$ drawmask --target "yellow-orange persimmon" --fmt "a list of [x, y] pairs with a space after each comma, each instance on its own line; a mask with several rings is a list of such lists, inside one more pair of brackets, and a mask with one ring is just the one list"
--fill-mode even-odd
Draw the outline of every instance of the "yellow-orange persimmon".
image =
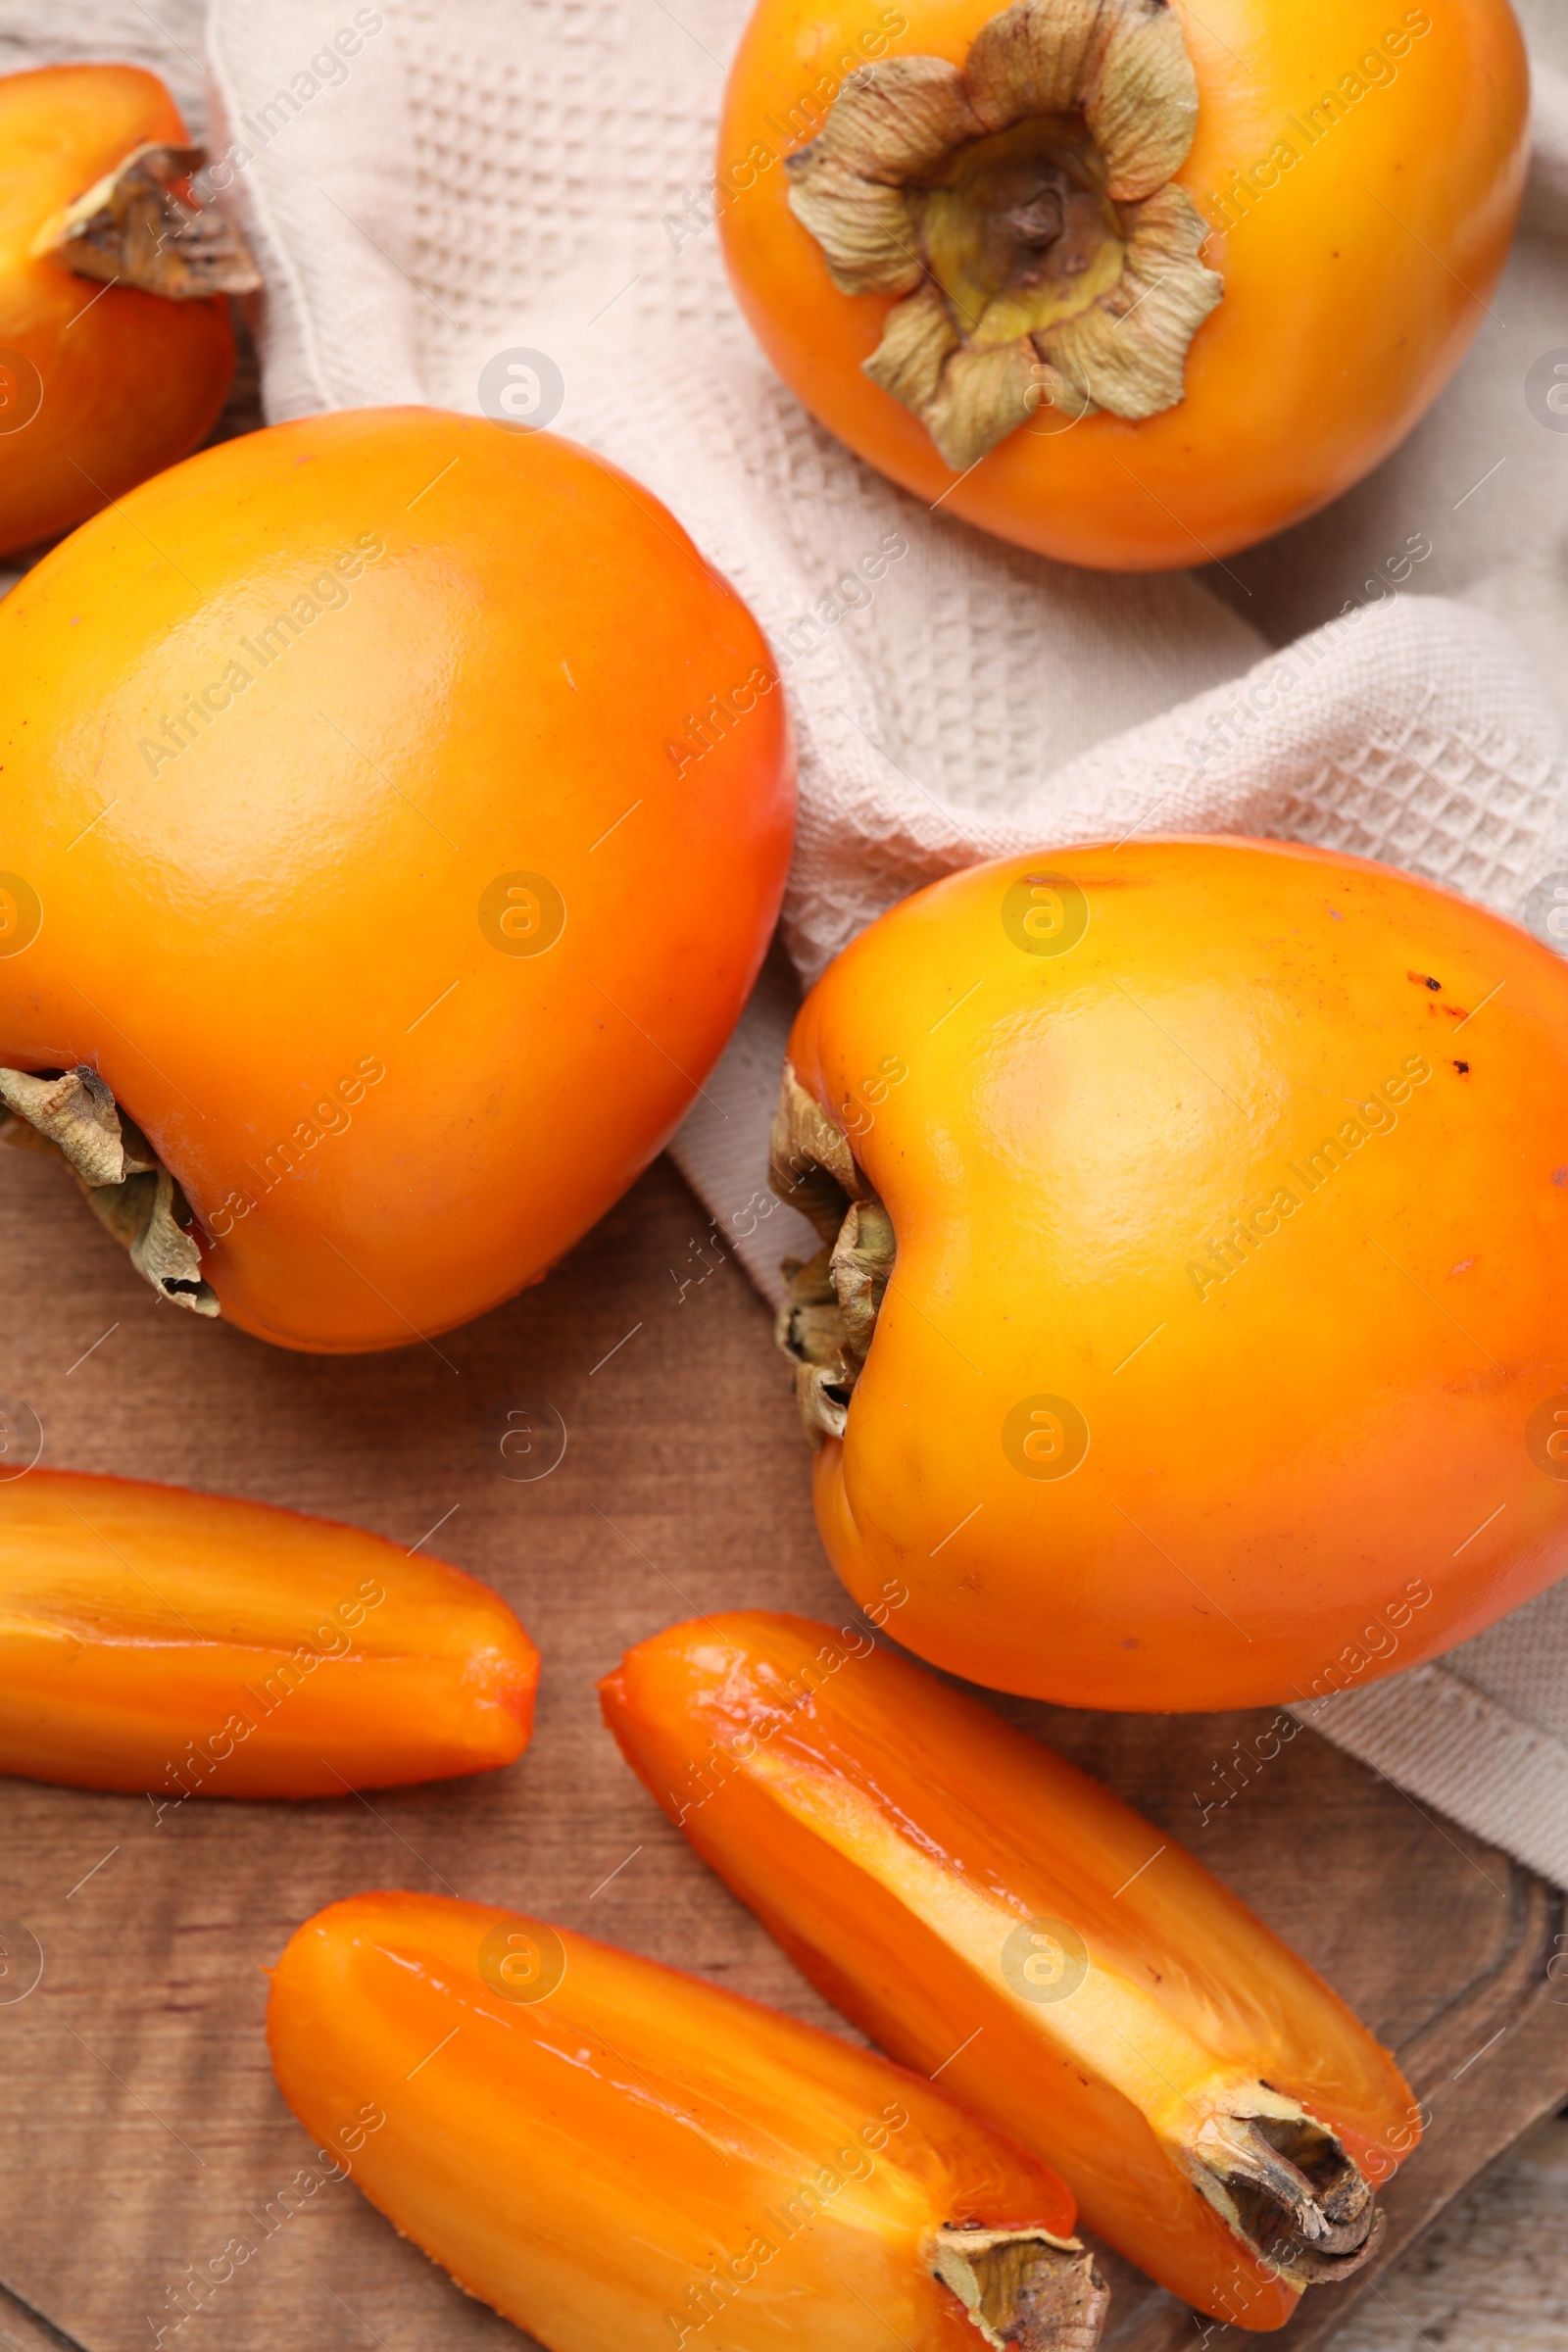
[[1257, 2330], [1281, 2327], [1304, 2287], [1344, 2279], [1369, 2258], [1382, 2232], [1372, 2194], [1417, 2139], [1419, 2117], [1396, 2063], [1319, 1979], [1192, 1857], [1062, 1758], [871, 1641], [803, 1619], [748, 1610], [680, 1625], [636, 1645], [600, 1687], [608, 1726], [658, 1801], [824, 1993], [898, 2059], [941, 2079], [968, 2106], [1061, 2167], [1089, 2226], [1172, 2291], [1212, 2315]]
[[657, 1153], [717, 1057], [759, 969], [782, 892], [794, 818], [794, 768], [783, 700], [758, 624], [655, 499], [569, 442], [432, 410], [389, 408], [319, 416], [224, 443], [147, 484], [46, 557], [0, 607], [0, 747], [6, 812], [0, 895], [0, 1099], [58, 1147], [162, 1293], [294, 1348], [333, 1351], [392, 1347], [462, 1322], [542, 1275]]
[[1094, 2352], [1106, 2300], [1089, 2255], [1072, 2237], [1074, 2204], [1059, 2177], [925, 2082], [863, 2050], [699, 1980], [510, 1911], [407, 1892], [374, 1892], [333, 1904], [299, 1928], [272, 1972], [267, 2033], [276, 2080], [299, 2119], [375, 2206], [461, 2283], [555, 2352], [861, 2352], [873, 2324], [913, 2352], [974, 2352], [1007, 2342], [1018, 2352]]
[[933, 1662], [986, 1684], [1072, 1705], [1158, 1710], [1311, 1700], [1429, 1659], [1544, 1588], [1568, 1568], [1568, 966], [1526, 933], [1458, 897], [1387, 867], [1296, 845], [1210, 839], [1081, 847], [974, 867], [918, 893], [862, 933], [818, 981], [796, 1019], [775, 1163], [825, 1235], [822, 1256], [797, 1274], [782, 1332], [815, 1437], [817, 1519], [835, 1565], [862, 1603], [907, 1590], [898, 1638]]
[[150, 1792], [169, 1805], [190, 1796], [312, 1797], [482, 1771], [514, 1761], [530, 1738], [539, 1653], [500, 1595], [457, 1568], [349, 1526], [238, 1499], [114, 1478], [36, 1470], [0, 1486], [0, 1772], [83, 1787]]
[[259, 282], [232, 231], [192, 201], [187, 175], [201, 159], [164, 83], [139, 67], [73, 63], [0, 77], [0, 553], [67, 529], [194, 448], [218, 418], [232, 374], [234, 348], [224, 294]]
[[730, 277], [762, 347], [797, 394], [851, 449], [941, 510], [1057, 559], [1116, 569], [1185, 566], [1247, 545], [1312, 512], [1357, 480], [1406, 434], [1453, 370], [1484, 315], [1507, 251], [1526, 168], [1528, 74], [1522, 40], [1507, 0], [1370, 9], [1364, 0], [1026, 0], [1007, 8], [993, 0], [760, 0], [733, 67], [717, 151], [716, 189]]

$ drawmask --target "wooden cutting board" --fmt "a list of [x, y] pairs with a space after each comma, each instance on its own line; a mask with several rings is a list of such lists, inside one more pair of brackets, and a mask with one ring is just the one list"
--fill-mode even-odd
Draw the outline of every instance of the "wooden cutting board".
[[[522, 2340], [395, 2234], [347, 2182], [325, 2180], [272, 2084], [263, 2041], [264, 1971], [304, 1917], [341, 1894], [386, 1885], [516, 1904], [845, 2030], [655, 1809], [600, 1726], [593, 1684], [631, 1642], [697, 1611], [748, 1604], [846, 1615], [811, 1524], [806, 1455], [764, 1309], [668, 1163], [661, 1162], [545, 1284], [466, 1331], [390, 1355], [335, 1360], [289, 1355], [158, 1303], [47, 1160], [0, 1151], [1, 1388], [42, 1421], [44, 1463], [190, 1483], [339, 1516], [453, 1558], [501, 1590], [541, 1643], [544, 1671], [536, 1739], [517, 1767], [472, 1782], [299, 1806], [194, 1801], [158, 1817], [150, 1800], [0, 1783], [0, 2347], [228, 2352], [459, 2352]], [[1568, 1988], [1547, 1982], [1562, 1902], [1544, 1884], [1305, 1731], [1261, 1766], [1254, 1746], [1270, 1716], [1114, 1717], [997, 1700], [1196, 1850], [1334, 1984], [1401, 2058], [1433, 2119], [1426, 2142], [1391, 2187], [1385, 2267], [1479, 2170], [1568, 2091]], [[1113, 2352], [1170, 2352], [1204, 2340], [1192, 2315], [1114, 2259]], [[1377, 2276], [1315, 2293], [1277, 2341], [1297, 2351], [1328, 2341], [1358, 2294], [1383, 2292]], [[226, 2264], [233, 2275], [193, 2299], [191, 2272]], [[527, 1426], [542, 1434], [534, 1456], [504, 1437]]]

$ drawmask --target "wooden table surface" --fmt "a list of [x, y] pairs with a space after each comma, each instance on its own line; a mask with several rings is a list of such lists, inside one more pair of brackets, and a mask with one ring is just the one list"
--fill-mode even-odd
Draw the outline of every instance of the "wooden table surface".
[[[138, 1282], [59, 1168], [29, 1152], [0, 1151], [5, 1391], [39, 1414], [45, 1463], [186, 1482], [347, 1518], [445, 1554], [497, 1586], [532, 1631], [545, 1658], [536, 1737], [517, 1766], [479, 1780], [298, 1806], [194, 1801], [158, 1817], [150, 1800], [0, 1782], [0, 1908], [11, 1974], [0, 1977], [0, 2346], [142, 2352], [161, 2341], [229, 2352], [453, 2351], [520, 2340], [392, 2231], [346, 2181], [307, 2187], [312, 2149], [273, 2086], [263, 2042], [264, 1971], [308, 1913], [352, 1890], [390, 1885], [518, 1905], [847, 2031], [655, 1809], [599, 1724], [593, 1683], [634, 1640], [695, 1612], [749, 1603], [847, 1618], [810, 1520], [807, 1459], [764, 1308], [731, 1260], [679, 1296], [709, 1221], [663, 1161], [541, 1287], [438, 1345], [338, 1361], [291, 1355], [164, 1306]], [[1434, 2119], [1425, 2143], [1391, 2188], [1388, 2261], [1499, 2150], [1568, 2092], [1568, 2007], [1545, 1979], [1562, 1899], [1519, 1866], [1413, 1802], [1306, 1730], [1205, 1823], [1196, 1796], [1261, 1717], [1117, 1718], [997, 1700], [1187, 1842], [1326, 1976], [1401, 2056]], [[1200, 2343], [1192, 2315], [1114, 2263], [1118, 2296], [1106, 2342], [1118, 2352]], [[509, 1412], [534, 1401], [561, 1415], [566, 1450], [549, 1476], [520, 1480], [500, 1449]], [[1278, 2340], [1294, 2349], [1328, 2341], [1358, 2290], [1318, 2290]], [[197, 2310], [185, 2282], [237, 2237], [254, 2250]]]

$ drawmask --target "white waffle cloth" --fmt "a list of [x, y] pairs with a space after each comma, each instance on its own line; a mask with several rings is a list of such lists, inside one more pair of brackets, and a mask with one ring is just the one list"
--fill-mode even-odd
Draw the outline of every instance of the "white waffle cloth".
[[[260, 321], [269, 418], [371, 403], [426, 400], [475, 412], [485, 363], [518, 348], [546, 353], [564, 381], [557, 428], [612, 457], [662, 497], [751, 604], [779, 653], [799, 732], [804, 806], [783, 936], [749, 1018], [674, 1150], [760, 1286], [775, 1295], [786, 1212], [743, 1238], [798, 975], [808, 980], [874, 914], [920, 883], [976, 858], [1140, 828], [1285, 835], [1397, 862], [1517, 917], [1537, 882], [1568, 864], [1568, 434], [1547, 428], [1525, 395], [1529, 368], [1568, 339], [1568, 16], [1554, 0], [1525, 8], [1537, 63], [1537, 152], [1524, 236], [1459, 378], [1401, 452], [1330, 513], [1205, 576], [1111, 577], [1073, 571], [992, 542], [898, 492], [823, 434], [774, 377], [733, 309], [707, 202], [718, 101], [744, 0], [213, 0], [208, 40], [214, 152], [268, 281]], [[1410, 1793], [1568, 1885], [1568, 1582], [1441, 1661], [1327, 1701], [1310, 1719]], [[1284, 659], [1300, 681], [1263, 716], [1247, 692]], [[864, 560], [903, 548], [868, 586]]]

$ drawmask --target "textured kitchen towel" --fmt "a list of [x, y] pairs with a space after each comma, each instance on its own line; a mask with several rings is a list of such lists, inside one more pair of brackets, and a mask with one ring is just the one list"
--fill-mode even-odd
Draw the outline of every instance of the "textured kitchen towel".
[[[1109, 577], [1075, 572], [988, 541], [884, 483], [821, 432], [770, 373], [727, 297], [713, 223], [711, 155], [722, 74], [745, 14], [741, 0], [213, 0], [209, 49], [217, 185], [247, 225], [268, 284], [259, 318], [270, 418], [362, 403], [424, 399], [474, 412], [521, 352], [563, 430], [612, 457], [657, 491], [753, 606], [778, 654], [800, 737], [804, 804], [783, 940], [742, 1029], [675, 1148], [719, 1227], [765, 1291], [795, 1219], [758, 1214], [765, 1122], [796, 985], [909, 888], [985, 856], [1144, 828], [1264, 832], [1392, 859], [1517, 917], [1542, 880], [1568, 866], [1568, 728], [1559, 695], [1568, 637], [1568, 441], [1541, 387], [1568, 335], [1568, 22], [1558, 0], [1524, 8], [1537, 58], [1537, 155], [1525, 234], [1459, 378], [1402, 451], [1332, 512], [1203, 576]], [[1409, 1790], [1568, 1884], [1568, 1584], [1439, 1663], [1326, 1702], [1310, 1720]]]

